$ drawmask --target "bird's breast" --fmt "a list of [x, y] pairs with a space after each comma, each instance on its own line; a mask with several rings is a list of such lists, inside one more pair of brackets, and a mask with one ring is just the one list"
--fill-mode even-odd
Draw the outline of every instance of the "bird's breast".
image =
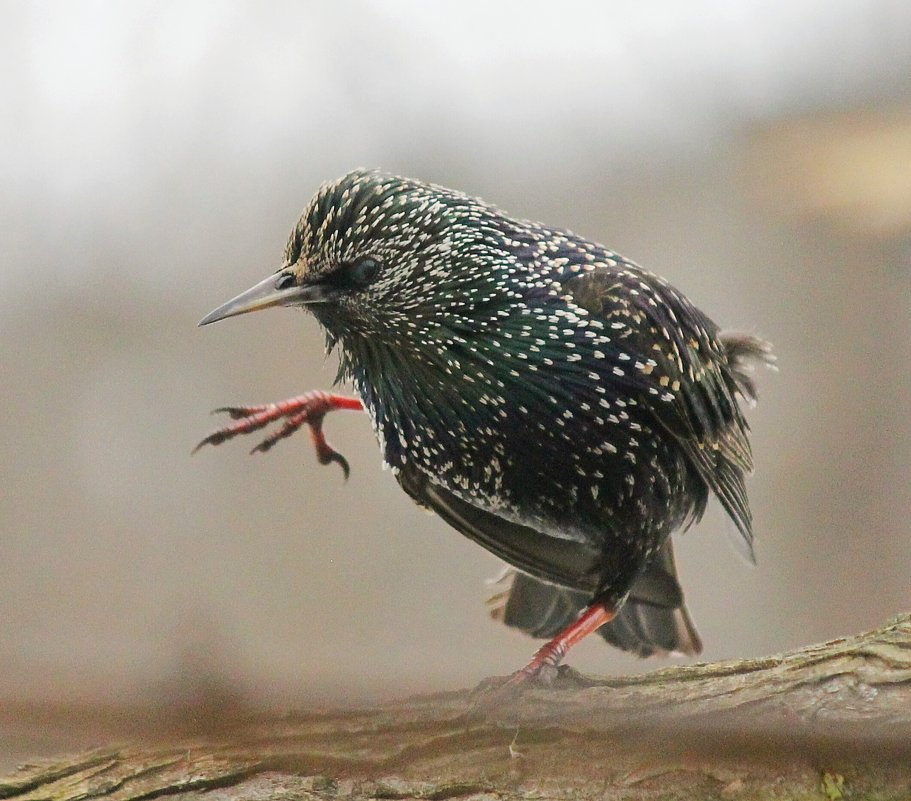
[[551, 402], [556, 395], [539, 397], [505, 386], [498, 392], [478, 392], [470, 381], [447, 392], [435, 388], [432, 376], [418, 386], [400, 377], [393, 385], [387, 380], [371, 381], [364, 374], [356, 384], [373, 423], [385, 463], [395, 471], [416, 467], [432, 482], [478, 508], [559, 538], [584, 542], [601, 540], [610, 529], [632, 536], [648, 531], [662, 531], [678, 524], [688, 515], [687, 486], [691, 476], [683, 459], [663, 431], [646, 427], [634, 406], [622, 400], [612, 413]]

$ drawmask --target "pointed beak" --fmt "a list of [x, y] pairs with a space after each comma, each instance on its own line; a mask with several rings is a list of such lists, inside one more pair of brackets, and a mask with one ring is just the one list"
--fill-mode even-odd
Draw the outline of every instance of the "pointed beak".
[[326, 287], [319, 284], [294, 285], [287, 287], [280, 286], [287, 282], [289, 273], [279, 272], [272, 275], [213, 310], [197, 324], [203, 326], [230, 317], [275, 306], [302, 305], [320, 302], [326, 298]]

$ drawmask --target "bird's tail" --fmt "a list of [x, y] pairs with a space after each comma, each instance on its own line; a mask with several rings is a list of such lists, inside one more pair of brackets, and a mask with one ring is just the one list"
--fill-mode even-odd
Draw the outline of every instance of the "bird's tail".
[[755, 382], [751, 373], [756, 364], [762, 364], [774, 369], [776, 360], [770, 343], [748, 334], [729, 332], [724, 332], [721, 337], [734, 385], [733, 390], [749, 404], [755, 404], [757, 397]]
[[[668, 539], [654, 561], [632, 587], [629, 597], [613, 620], [599, 629], [598, 633], [610, 644], [644, 658], [653, 655], [682, 654], [693, 655], [702, 652], [702, 643], [686, 608], [676, 574], [671, 543]], [[591, 600], [591, 596], [583, 592], [548, 584], [522, 573], [509, 571], [504, 579], [508, 583], [506, 589], [490, 599], [491, 616], [538, 638], [552, 638], [572, 623]]]

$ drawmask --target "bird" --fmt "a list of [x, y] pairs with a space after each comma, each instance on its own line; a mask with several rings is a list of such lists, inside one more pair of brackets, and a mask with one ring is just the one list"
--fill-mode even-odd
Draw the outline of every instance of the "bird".
[[200, 441], [197, 449], [279, 424], [253, 451], [263, 452], [308, 425], [320, 464], [337, 463], [348, 478], [349, 464], [328, 442], [322, 428], [326, 414], [341, 410], [366, 411], [385, 461], [407, 496], [507, 563], [502, 591], [491, 600], [491, 616], [545, 642], [511, 682], [550, 678], [570, 648], [593, 631], [613, 646], [640, 656], [700, 653], [703, 644], [685, 604], [675, 565], [671, 535], [698, 522], [713, 495], [728, 514], [738, 550], [753, 562], [753, 527], [744, 479], [754, 468], [744, 407], [755, 403], [754, 365], [774, 362], [770, 344], [750, 334], [726, 333], [668, 281], [601, 245], [568, 231], [514, 217], [476, 197], [436, 185], [375, 170], [358, 169], [321, 186], [294, 227], [277, 271], [205, 316], [199, 325], [270, 307], [300, 307], [314, 316], [340, 363], [336, 380], [354, 386], [353, 397], [318, 389], [279, 403], [221, 408], [234, 420]]

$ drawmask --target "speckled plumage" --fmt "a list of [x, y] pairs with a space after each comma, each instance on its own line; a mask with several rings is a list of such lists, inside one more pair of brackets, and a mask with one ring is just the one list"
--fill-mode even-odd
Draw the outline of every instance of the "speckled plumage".
[[[657, 650], [698, 650], [698, 638], [684, 612], [668, 536], [700, 518], [713, 492], [737, 526], [745, 553], [752, 555], [751, 519], [743, 479], [752, 466], [746, 423], [736, 399], [754, 397], [744, 362], [769, 353], [766, 344], [747, 336], [722, 337], [717, 326], [669, 283], [606, 248], [570, 233], [510, 217], [482, 201], [448, 189], [375, 172], [356, 171], [320, 188], [291, 235], [281, 272], [299, 283], [318, 283], [331, 289], [331, 301], [307, 305], [326, 331], [329, 349], [339, 346], [341, 378], [352, 381], [372, 421], [386, 461], [407, 493], [516, 568], [538, 605], [551, 603], [557, 626], [595, 597], [619, 607], [630, 592], [648, 618], [650, 605], [674, 610], [677, 631], [664, 637], [643, 634], [615, 643], [644, 654]], [[545, 637], [527, 622], [514, 624]]]

